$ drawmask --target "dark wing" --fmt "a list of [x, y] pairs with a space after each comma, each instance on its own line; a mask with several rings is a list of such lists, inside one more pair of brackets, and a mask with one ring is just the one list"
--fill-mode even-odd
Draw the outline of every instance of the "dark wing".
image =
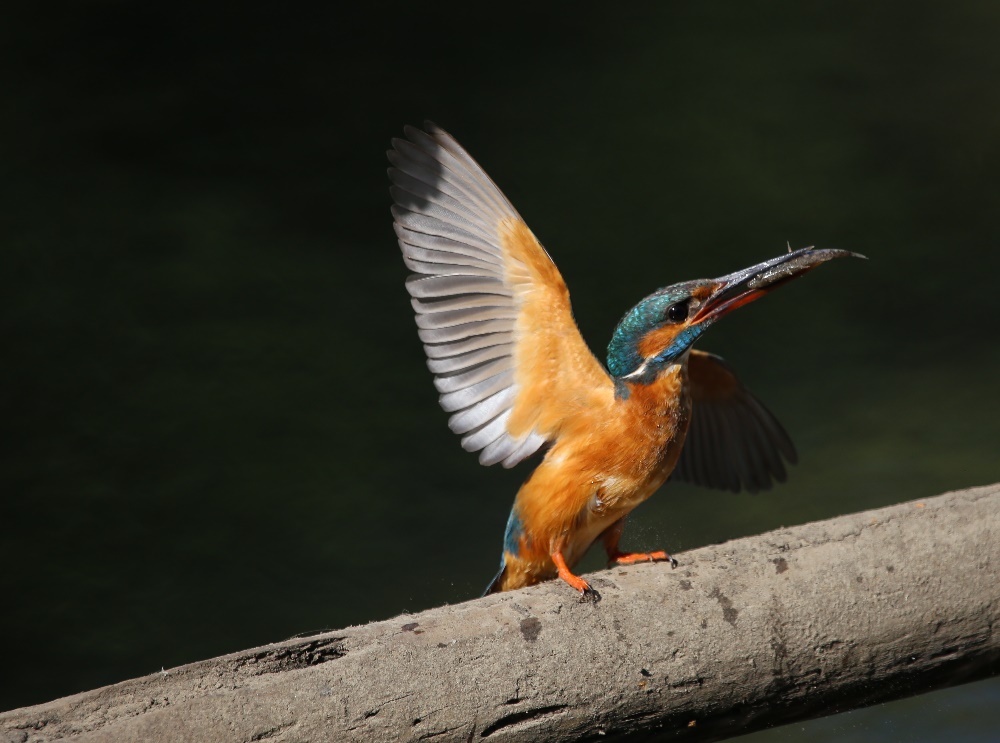
[[692, 401], [692, 417], [684, 447], [671, 477], [701, 486], [738, 492], [743, 488], [752, 493], [770, 488], [773, 480], [782, 482], [787, 478], [783, 460], [791, 464], [797, 461], [796, 451], [787, 433], [775, 417], [739, 380], [728, 364], [719, 357], [708, 353], [692, 350], [689, 357], [688, 370]]
[[511, 467], [558, 437], [561, 427], [579, 405], [579, 401], [600, 388], [613, 395], [613, 382], [587, 347], [574, 323], [567, 288], [556, 266], [508, 200], [471, 156], [447, 133], [429, 122], [425, 132], [408, 126], [405, 139], [395, 139], [388, 156], [394, 167], [389, 169], [396, 232], [406, 265], [414, 272], [406, 282], [442, 408], [452, 414], [448, 423], [467, 451], [481, 451], [480, 462]]

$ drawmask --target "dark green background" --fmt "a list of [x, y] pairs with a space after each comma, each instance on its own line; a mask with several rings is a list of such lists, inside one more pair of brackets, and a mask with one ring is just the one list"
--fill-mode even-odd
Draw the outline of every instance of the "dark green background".
[[[433, 117], [481, 161], [542, 239], [565, 274], [582, 331], [599, 357], [621, 313], [659, 285], [728, 272], [804, 244], [860, 251], [871, 261], [834, 263], [721, 322], [699, 345], [727, 357], [793, 433], [802, 458], [786, 486], [752, 498], [669, 485], [634, 516], [624, 545], [681, 550], [759, 531], [998, 480], [998, 205], [1000, 201], [1000, 4], [983, 2], [666, 4], [643, 15], [622, 14], [607, 4], [564, 4], [544, 13], [514, 6], [366, 3], [348, 15], [333, 2], [316, 9], [102, 2], [5, 8], [0, 19], [0, 278], [2, 353], [0, 368], [0, 626], [5, 640], [0, 709], [27, 704], [316, 629], [364, 622], [476, 596], [495, 571], [507, 509], [525, 472], [481, 468], [448, 431], [417, 341], [389, 216], [384, 150], [405, 124]], [[987, 682], [921, 699], [760, 735], [770, 740], [996, 739], [1000, 683]]]

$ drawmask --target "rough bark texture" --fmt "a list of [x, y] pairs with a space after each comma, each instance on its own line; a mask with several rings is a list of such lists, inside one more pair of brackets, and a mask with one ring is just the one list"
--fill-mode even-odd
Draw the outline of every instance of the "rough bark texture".
[[682, 554], [678, 570], [661, 563], [614, 569], [591, 576], [604, 598], [599, 604], [582, 603], [559, 582], [238, 653], [0, 715], [0, 741], [33, 742], [69, 737], [83, 741], [445, 741], [712, 740], [1000, 673], [1000, 512], [1000, 484], [772, 532]]

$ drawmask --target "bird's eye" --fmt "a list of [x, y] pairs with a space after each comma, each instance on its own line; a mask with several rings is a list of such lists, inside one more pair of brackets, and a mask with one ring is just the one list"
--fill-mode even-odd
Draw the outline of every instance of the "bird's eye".
[[671, 305], [668, 309], [666, 315], [667, 320], [672, 323], [679, 323], [687, 319], [689, 312], [689, 300], [684, 300]]

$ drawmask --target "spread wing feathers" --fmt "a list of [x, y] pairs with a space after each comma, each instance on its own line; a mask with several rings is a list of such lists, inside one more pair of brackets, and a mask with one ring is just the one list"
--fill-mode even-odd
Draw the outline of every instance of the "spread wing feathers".
[[480, 463], [512, 467], [555, 437], [570, 402], [580, 398], [579, 388], [611, 387], [611, 380], [586, 346], [573, 321], [567, 289], [554, 263], [501, 191], [463, 148], [447, 133], [429, 122], [423, 131], [407, 126], [405, 139], [394, 139], [388, 155], [395, 229], [407, 268], [414, 272], [407, 281], [418, 326], [443, 409], [452, 414], [448, 423], [468, 452], [481, 450]]
[[782, 459], [793, 464], [797, 461], [796, 451], [786, 431], [771, 412], [745, 388], [728, 365], [718, 356], [693, 350], [689, 356], [688, 369], [692, 399], [692, 419], [681, 455], [672, 477], [706, 487], [737, 492], [744, 488], [752, 493], [771, 487], [772, 480], [785, 481], [786, 471]]

